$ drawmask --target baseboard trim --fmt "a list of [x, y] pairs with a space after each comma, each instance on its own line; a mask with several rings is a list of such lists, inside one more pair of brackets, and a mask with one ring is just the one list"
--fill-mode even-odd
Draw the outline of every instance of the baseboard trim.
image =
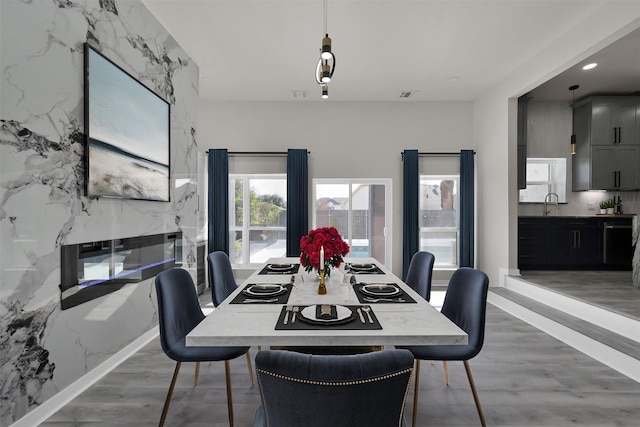
[[12, 427], [31, 427], [40, 424], [45, 421], [56, 412], [84, 391], [90, 387], [147, 344], [159, 335], [159, 328], [155, 327], [138, 338], [129, 344], [99, 365], [65, 388], [36, 408], [9, 426]]

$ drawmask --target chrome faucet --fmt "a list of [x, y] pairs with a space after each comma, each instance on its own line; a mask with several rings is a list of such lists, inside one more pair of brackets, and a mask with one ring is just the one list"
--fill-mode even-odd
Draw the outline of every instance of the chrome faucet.
[[544, 201], [544, 210], [543, 215], [546, 216], [548, 215], [550, 211], [549, 211], [548, 207], [549, 203], [551, 203], [552, 196], [555, 196], [555, 205], [558, 210], [559, 210], [559, 202], [558, 204], [559, 199], [558, 195], [555, 193], [551, 192], [546, 195]]

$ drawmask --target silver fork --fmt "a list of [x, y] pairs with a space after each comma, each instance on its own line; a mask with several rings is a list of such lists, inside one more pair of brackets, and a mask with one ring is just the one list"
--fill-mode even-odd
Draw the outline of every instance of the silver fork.
[[379, 298], [363, 297], [363, 300], [368, 302], [372, 302], [373, 303], [382, 301], [389, 302], [404, 302], [406, 301], [402, 298]]

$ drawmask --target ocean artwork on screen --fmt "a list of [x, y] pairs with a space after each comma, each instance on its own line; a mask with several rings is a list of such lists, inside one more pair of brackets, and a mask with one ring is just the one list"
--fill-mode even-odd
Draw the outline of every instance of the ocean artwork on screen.
[[169, 107], [168, 103], [88, 45], [87, 44], [85, 94], [87, 101], [85, 105], [87, 136], [86, 192], [89, 197], [104, 197], [164, 201], [169, 201], [170, 196], [169, 144]]

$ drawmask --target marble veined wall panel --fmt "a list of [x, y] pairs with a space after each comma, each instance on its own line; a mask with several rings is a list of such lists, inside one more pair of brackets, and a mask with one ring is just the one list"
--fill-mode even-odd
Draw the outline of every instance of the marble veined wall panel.
[[[195, 278], [197, 222], [197, 150], [195, 132], [198, 92], [198, 67], [139, 0], [0, 0], [0, 166], [0, 425], [10, 425], [156, 325], [157, 317], [153, 280], [127, 285], [117, 292], [63, 311], [59, 309], [60, 245], [182, 230], [184, 239], [183, 264]], [[171, 103], [171, 199], [170, 203], [111, 199], [90, 199], [84, 196], [83, 174], [84, 136], [83, 113], [83, 44], [88, 40], [109, 58]]]

